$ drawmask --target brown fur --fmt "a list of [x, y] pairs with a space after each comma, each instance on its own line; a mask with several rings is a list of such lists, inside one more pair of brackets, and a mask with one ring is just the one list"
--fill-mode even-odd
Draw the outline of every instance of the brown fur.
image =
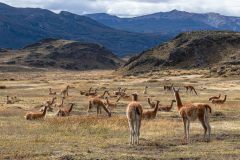
[[[7, 94], [7, 99], [6, 104], [14, 104], [15, 103], [12, 97], [9, 97]], [[10, 98], [11, 98], [11, 99], [10, 100]]]
[[227, 96], [226, 94], [223, 100], [219, 99], [213, 99], [212, 102], [214, 104], [222, 104], [226, 102]]
[[62, 108], [58, 110], [57, 115], [58, 116], [64, 117], [65, 116], [69, 116], [71, 111], [72, 111], [73, 107], [75, 104], [73, 103], [71, 103], [69, 108]]
[[171, 91], [173, 87], [173, 83], [171, 86], [165, 85], [164, 86], [164, 91]]
[[88, 110], [89, 113], [92, 108], [96, 108], [97, 110], [97, 115], [100, 114], [101, 114], [101, 108], [103, 108], [105, 110], [109, 117], [111, 117], [111, 113], [107, 108], [102, 100], [98, 97], [93, 97], [95, 98], [91, 98], [89, 101], [89, 105]]
[[211, 132], [211, 128], [209, 122], [209, 116], [208, 114], [212, 112], [211, 109], [211, 108], [208, 104], [200, 103], [194, 103], [184, 104], [183, 106], [181, 99], [180, 100], [179, 90], [180, 89], [176, 90], [173, 87], [175, 98], [176, 98], [178, 110], [183, 120], [184, 124], [184, 131], [186, 143], [188, 143], [189, 138], [189, 134], [190, 122], [195, 120], [198, 119], [201, 123], [204, 129], [204, 140], [206, 136], [207, 131], [208, 133], [207, 141], [209, 142], [210, 140]]
[[66, 88], [61, 91], [61, 95], [64, 97], [69, 96], [69, 90], [70, 86], [68, 85], [65, 87]]
[[40, 119], [45, 117], [48, 106], [44, 106], [44, 108], [43, 112], [38, 111], [34, 112], [28, 112], [25, 116], [25, 117], [27, 120], [31, 120]]
[[133, 98], [132, 102], [129, 103], [127, 107], [126, 113], [128, 120], [130, 132], [130, 144], [132, 145], [137, 144], [137, 145], [139, 144], [139, 140], [141, 124], [142, 114], [143, 112], [141, 104], [138, 101], [138, 95], [136, 94], [132, 94]]
[[177, 101], [173, 100], [171, 101], [171, 105], [163, 105], [159, 107], [159, 111], [161, 111], [170, 112], [173, 107], [174, 102], [175, 102]]
[[150, 107], [153, 108], [156, 106], [155, 102], [151, 102], [151, 100], [148, 96], [147, 100]]
[[159, 103], [159, 102], [158, 100], [153, 111], [149, 111], [143, 112], [142, 117], [144, 119], [155, 119], [155, 118], [157, 114]]
[[213, 96], [209, 98], [209, 101], [212, 101], [214, 99], [220, 99], [221, 95], [220, 93], [218, 97], [217, 96]]
[[188, 86], [183, 86], [186, 88], [186, 92], [190, 91], [188, 92], [192, 93], [192, 91], [197, 95], [196, 89], [192, 86], [190, 85], [186, 85]]
[[52, 88], [49, 88], [49, 95], [56, 95], [56, 92], [52, 92]]

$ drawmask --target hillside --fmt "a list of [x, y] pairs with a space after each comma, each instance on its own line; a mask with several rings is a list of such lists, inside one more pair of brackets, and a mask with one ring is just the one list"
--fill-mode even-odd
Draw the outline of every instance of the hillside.
[[130, 60], [119, 70], [125, 74], [133, 74], [147, 72], [151, 70], [160, 70], [166, 68], [190, 69], [195, 68], [206, 68], [211, 67], [213, 72], [217, 72], [221, 75], [228, 71], [232, 72], [238, 75], [240, 74], [240, 32], [231, 32], [209, 31], [189, 32], [183, 33], [179, 35], [173, 40], [158, 46], [130, 59]]
[[59, 39], [45, 39], [39, 42], [26, 46], [25, 48], [18, 50], [5, 50], [0, 53], [0, 65], [19, 66], [28, 66], [38, 68], [49, 68], [73, 70], [80, 70], [103, 69], [116, 69], [124, 62], [121, 60], [110, 51], [103, 47], [97, 44], [85, 43], [74, 41], [65, 40]]
[[62, 12], [58, 14], [52, 12], [48, 10], [36, 8], [15, 8], [2, 3], [0, 3], [0, 37], [5, 37], [0, 39], [0, 48], [20, 48], [45, 38], [57, 38], [81, 41], [82, 42], [98, 43], [101, 44], [112, 51], [114, 53], [119, 55], [123, 55], [131, 53], [137, 53], [152, 47], [163, 41], [157, 36], [135, 33], [113, 29], [87, 17], [74, 14], [67, 12]]
[[190, 31], [205, 30], [223, 30], [236, 31], [240, 31], [240, 18], [236, 17], [224, 16], [217, 13], [207, 13], [203, 14], [186, 12], [184, 11], [173, 10], [169, 12], [163, 12], [131, 18], [121, 18], [103, 13], [85, 15], [99, 22], [111, 27], [118, 29], [142, 33], [151, 33], [165, 35], [165, 38], [173, 37], [182, 32]]

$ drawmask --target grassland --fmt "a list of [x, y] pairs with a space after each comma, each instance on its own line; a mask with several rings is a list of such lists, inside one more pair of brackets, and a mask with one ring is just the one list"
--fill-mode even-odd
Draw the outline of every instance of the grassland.
[[[0, 117], [0, 159], [61, 159], [65, 160], [80, 159], [240, 159], [240, 99], [239, 95], [240, 87], [240, 82], [239, 78], [204, 78], [204, 76], [197, 74], [203, 72], [187, 72], [180, 76], [182, 72], [176, 72], [175, 76], [167, 76], [167, 74], [152, 74], [135, 77], [124, 77], [112, 74], [112, 71], [67, 72], [62, 71], [52, 72], [42, 72], [6, 72], [0, 74]], [[140, 95], [140, 100], [143, 105], [145, 110], [149, 109], [146, 99], [148, 96], [154, 99], [159, 99], [161, 104], [168, 104], [174, 98], [172, 92], [163, 92], [163, 85], [173, 83], [180, 88], [186, 84], [191, 84], [196, 87], [199, 94], [198, 96], [188, 94], [182, 89], [180, 93], [184, 102], [203, 102], [208, 103], [208, 97], [220, 94], [228, 94], [228, 99], [225, 105], [219, 106], [211, 105], [214, 111], [211, 117], [212, 135], [212, 139], [210, 143], [203, 142], [202, 139], [203, 130], [199, 122], [191, 123], [190, 136], [191, 142], [187, 145], [182, 145], [183, 131], [183, 125], [175, 106], [171, 112], [159, 112], [155, 120], [147, 121], [143, 121], [139, 146], [128, 146], [129, 133], [127, 121], [125, 114], [126, 107], [130, 100], [120, 100], [118, 107], [113, 111], [113, 115], [110, 119], [106, 114], [97, 117], [94, 111], [88, 116], [87, 111], [88, 101], [86, 96], [80, 96], [79, 91], [86, 90], [91, 86], [95, 88], [99, 88], [101, 93], [106, 88], [112, 91], [119, 87], [128, 88], [127, 93], [138, 92]], [[67, 99], [65, 104], [72, 102], [77, 103], [71, 116], [63, 118], [59, 118], [55, 117], [54, 113], [48, 112], [44, 120], [28, 121], [24, 119], [24, 114], [30, 110], [38, 110], [35, 107], [52, 98], [48, 94], [48, 88], [52, 87], [54, 91], [58, 92], [68, 84], [74, 87], [69, 91], [70, 97]], [[14, 104], [6, 104], [6, 95], [16, 96], [24, 101]], [[142, 95], [145, 84], [149, 86], [148, 95]], [[58, 103], [60, 103], [60, 96], [58, 95]]]

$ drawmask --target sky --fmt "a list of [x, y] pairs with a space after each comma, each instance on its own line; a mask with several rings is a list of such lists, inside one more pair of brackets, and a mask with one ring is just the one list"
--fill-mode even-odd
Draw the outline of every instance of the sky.
[[144, 15], [159, 12], [164, 12], [176, 9], [181, 11], [185, 11], [199, 13], [215, 12], [224, 15], [232, 16], [236, 16], [240, 17], [240, 0], [0, 0], [0, 2], [5, 3], [12, 6], [19, 7], [28, 7], [41, 8], [48, 9], [57, 13], [61, 11], [67, 11], [78, 14], [83, 15], [81, 14], [100, 13], [106, 13], [119, 16], [120, 17], [132, 17]]

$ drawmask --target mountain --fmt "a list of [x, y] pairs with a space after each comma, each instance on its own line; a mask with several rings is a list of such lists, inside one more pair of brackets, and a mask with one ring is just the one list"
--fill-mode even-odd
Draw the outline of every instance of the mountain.
[[153, 35], [134, 33], [123, 31], [117, 29], [113, 29], [102, 24], [85, 16], [81, 16], [67, 12], [63, 11], [58, 14], [56, 14], [48, 10], [37, 8], [15, 8], [2, 3], [0, 3], [0, 48], [20, 48], [28, 44], [33, 43], [39, 40], [46, 38], [59, 38], [79, 41], [84, 42], [98, 43], [103, 45], [108, 48], [113, 52], [121, 56], [126, 54], [133, 53], [137, 53], [147, 49], [156, 45], [162, 41], [161, 37]]
[[83, 42], [72, 41], [60, 39], [45, 39], [35, 43], [27, 46], [22, 49], [18, 50], [3, 50], [0, 54], [0, 65], [19, 66], [28, 66], [36, 68], [49, 68], [73, 70], [80, 70], [103, 69], [117, 69], [124, 62], [111, 52], [101, 45]]
[[211, 67], [214, 72], [221, 74], [228, 71], [234, 74], [240, 75], [240, 32], [214, 31], [197, 31], [195, 32], [190, 32], [182, 33], [172, 40], [156, 47], [131, 58], [119, 71], [125, 74], [130, 74], [147, 73], [152, 70], [173, 69], [180, 69], [205, 68]]
[[165, 35], [167, 38], [175, 36], [180, 33], [188, 31], [207, 30], [223, 30], [236, 31], [240, 31], [240, 18], [236, 17], [224, 16], [217, 13], [210, 13], [202, 14], [185, 12], [185, 11], [173, 10], [169, 12], [161, 12], [153, 14], [138, 17], [130, 18], [121, 18], [114, 16], [102, 13], [93, 14], [85, 15], [97, 21], [106, 25], [114, 28], [133, 32], [146, 33], [151, 33]]

